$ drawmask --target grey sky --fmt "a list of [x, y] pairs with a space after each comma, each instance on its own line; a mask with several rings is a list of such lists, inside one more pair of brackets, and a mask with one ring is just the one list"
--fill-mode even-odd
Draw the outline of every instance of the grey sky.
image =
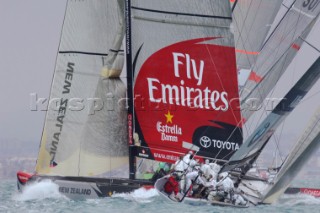
[[48, 97], [56, 57], [58, 48], [60, 33], [65, 10], [66, 0], [60, 0], [56, 1], [48, 0], [0, 0], [0, 25], [1, 29], [0, 38], [0, 95], [1, 99], [0, 112], [0, 139], [9, 139], [30, 140], [39, 142], [44, 118], [44, 112], [33, 112], [29, 110], [30, 93], [36, 93], [41, 97]]
[[[1, 29], [0, 38], [0, 95], [1, 99], [0, 112], [0, 140], [8, 138], [11, 139], [34, 141], [36, 146], [38, 146], [44, 120], [44, 112], [30, 110], [30, 93], [37, 93], [39, 97], [48, 97], [59, 43], [60, 35], [65, 8], [66, 0], [0, 0], [0, 25]], [[296, 113], [286, 120], [280, 140], [296, 140], [304, 125], [316, 107], [320, 105], [320, 83], [317, 84], [296, 111]], [[290, 73], [282, 79], [277, 89], [285, 91], [288, 85], [293, 85], [297, 79], [305, 61], [308, 57], [307, 53], [303, 53], [297, 61], [290, 65]]]

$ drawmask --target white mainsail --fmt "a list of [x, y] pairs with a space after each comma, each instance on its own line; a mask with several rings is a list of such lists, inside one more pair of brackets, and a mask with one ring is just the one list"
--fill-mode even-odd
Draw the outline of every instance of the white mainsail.
[[50, 104], [47, 112], [36, 169], [37, 174], [72, 176], [90, 176], [105, 175], [108, 171], [128, 163], [127, 132], [125, 102], [121, 101], [126, 95], [126, 73], [120, 75], [124, 61], [121, 46], [124, 34], [124, 1], [102, 1], [98, 0], [88, 1], [77, 1], [69, 0], [67, 6], [51, 91], [50, 100], [56, 100], [57, 108]]

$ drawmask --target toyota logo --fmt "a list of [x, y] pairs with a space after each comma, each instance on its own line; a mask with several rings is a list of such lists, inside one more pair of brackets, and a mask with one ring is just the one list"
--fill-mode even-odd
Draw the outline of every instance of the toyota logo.
[[210, 138], [206, 136], [202, 136], [200, 139], [200, 145], [205, 148], [207, 148], [211, 146], [211, 142], [212, 143]]

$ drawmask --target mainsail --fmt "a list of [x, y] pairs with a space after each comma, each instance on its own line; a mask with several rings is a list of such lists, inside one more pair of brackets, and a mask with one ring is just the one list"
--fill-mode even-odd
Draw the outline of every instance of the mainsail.
[[229, 0], [206, 0], [202, 1], [180, 0], [132, 0], [130, 9], [132, 20], [128, 25], [129, 30], [127, 41], [132, 46], [126, 51], [130, 51], [128, 62], [132, 61], [128, 71], [133, 73], [134, 90], [132, 95], [134, 99], [129, 116], [134, 126], [129, 124], [129, 136], [131, 143], [137, 146], [137, 156], [161, 161], [172, 162], [176, 161], [179, 155], [186, 153], [187, 149], [183, 148], [183, 142], [188, 142], [199, 146], [200, 150], [196, 155], [210, 158], [227, 160], [232, 152], [238, 149], [242, 143], [241, 120], [239, 106], [237, 76], [233, 35], [230, 31], [231, 17], [231, 10]]
[[124, 1], [101, 1], [97, 0], [89, 1], [76, 1], [68, 0], [60, 43], [50, 97], [50, 104], [47, 111], [36, 169], [37, 174], [72, 176], [102, 176], [111, 175], [110, 170], [117, 168], [128, 163], [127, 132], [126, 125], [127, 113], [125, 107], [125, 101], [120, 101], [126, 97], [126, 72], [120, 75], [124, 60], [123, 50], [121, 46], [124, 35]]

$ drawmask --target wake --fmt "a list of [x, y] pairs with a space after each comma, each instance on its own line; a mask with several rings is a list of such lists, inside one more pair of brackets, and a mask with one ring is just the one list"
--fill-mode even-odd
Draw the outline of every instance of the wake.
[[116, 198], [122, 198], [126, 200], [135, 201], [141, 203], [148, 203], [153, 202], [153, 198], [158, 196], [159, 195], [156, 189], [150, 189], [140, 188], [130, 193], [116, 193], [111, 197]]
[[60, 198], [64, 197], [63, 195], [59, 193], [59, 186], [51, 181], [52, 180], [42, 180], [44, 181], [33, 183], [31, 184], [26, 186], [22, 192], [13, 196], [13, 200], [20, 201], [36, 200], [40, 200], [48, 198]]

